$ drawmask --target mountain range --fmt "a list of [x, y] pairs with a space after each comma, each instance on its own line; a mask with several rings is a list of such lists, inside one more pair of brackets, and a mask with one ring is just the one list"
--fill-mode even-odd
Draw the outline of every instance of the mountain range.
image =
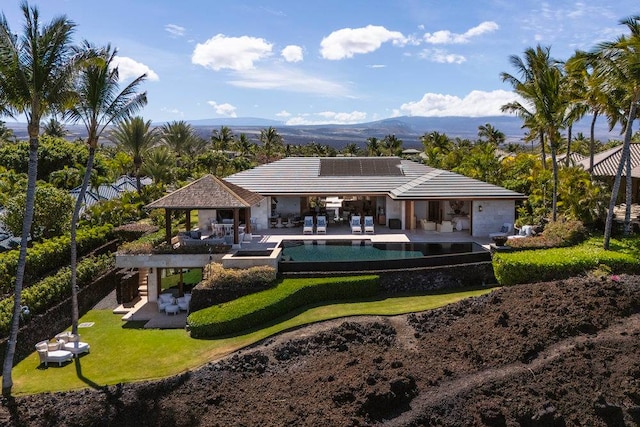
[[[505, 134], [507, 142], [522, 144], [526, 129], [522, 129], [522, 120], [516, 117], [508, 116], [472, 117], [432, 117], [404, 116], [365, 123], [357, 124], [289, 125], [279, 121], [256, 118], [235, 118], [192, 120], [187, 120], [201, 137], [208, 139], [213, 130], [218, 130], [223, 126], [229, 127], [236, 136], [244, 132], [250, 139], [257, 140], [262, 129], [273, 126], [284, 139], [285, 144], [302, 145], [314, 142], [340, 149], [353, 142], [364, 149], [368, 137], [383, 138], [387, 135], [394, 135], [403, 142], [404, 148], [421, 148], [420, 137], [426, 133], [437, 131], [450, 137], [474, 140], [478, 139], [478, 127], [488, 123]], [[619, 129], [609, 132], [606, 120], [601, 119], [596, 124], [595, 137], [604, 143], [611, 139], [622, 140]], [[573, 125], [573, 136], [582, 133], [588, 138], [591, 118], [587, 118]], [[6, 123], [6, 126], [12, 129], [18, 139], [27, 139], [26, 123]], [[87, 134], [81, 126], [67, 125], [66, 128], [69, 132], [68, 139], [84, 138]], [[153, 126], [160, 126], [165, 123], [154, 123]]]

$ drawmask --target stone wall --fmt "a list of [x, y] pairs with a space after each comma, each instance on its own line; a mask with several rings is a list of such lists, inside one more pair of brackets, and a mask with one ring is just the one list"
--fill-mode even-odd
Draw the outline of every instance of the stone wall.
[[[14, 358], [14, 365], [35, 351], [34, 347], [37, 342], [53, 338], [56, 334], [65, 330], [71, 325], [71, 297], [52, 307], [43, 314], [33, 316], [29, 321], [20, 328], [16, 348], [16, 354]], [[90, 284], [81, 288], [78, 293], [79, 312], [81, 317], [113, 290], [120, 279], [117, 269], [113, 269]], [[7, 341], [6, 336], [0, 342], [0, 358], [4, 363]]]

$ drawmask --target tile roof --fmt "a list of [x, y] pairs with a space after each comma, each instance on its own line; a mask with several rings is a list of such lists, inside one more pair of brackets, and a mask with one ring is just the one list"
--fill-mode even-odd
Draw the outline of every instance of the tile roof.
[[[595, 176], [616, 176], [620, 161], [623, 144], [621, 144], [611, 149], [595, 154], [594, 159], [594, 165], [593, 172]], [[635, 178], [640, 178], [640, 143], [630, 143], [631, 161], [631, 176]], [[589, 156], [578, 163], [588, 170], [590, 163]], [[623, 169], [623, 176], [627, 175]]]
[[242, 208], [249, 207], [263, 199], [264, 197], [251, 191], [211, 175], [205, 175], [199, 179], [147, 205], [147, 209], [157, 208], [180, 209], [231, 208]]
[[[413, 161], [386, 157], [366, 157], [331, 158], [341, 171], [348, 170], [356, 171], [349, 175], [321, 175], [321, 166], [327, 158], [307, 157], [290, 157], [275, 162], [237, 173], [226, 178], [227, 181], [264, 196], [327, 195], [386, 195], [398, 199], [412, 199], [487, 198], [523, 199], [524, 195], [451, 172], [435, 169]], [[373, 175], [378, 166], [369, 164], [364, 170], [360, 166], [364, 163], [378, 163], [381, 170], [389, 170], [390, 165], [395, 165], [394, 173]]]

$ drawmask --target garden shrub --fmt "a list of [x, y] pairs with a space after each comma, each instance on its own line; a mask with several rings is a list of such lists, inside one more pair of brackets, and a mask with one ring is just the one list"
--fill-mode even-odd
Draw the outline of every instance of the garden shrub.
[[263, 287], [267, 285], [273, 284], [276, 280], [277, 273], [275, 268], [268, 266], [255, 266], [244, 269], [224, 268], [220, 263], [210, 263], [204, 268], [203, 280], [200, 286], [206, 289], [216, 288], [223, 289], [232, 289], [252, 287]]
[[[25, 273], [25, 283], [27, 284], [47, 273], [70, 263], [70, 235], [65, 235], [34, 244], [28, 249], [27, 254]], [[76, 236], [77, 250], [79, 256], [85, 255], [94, 249], [106, 243], [113, 228], [110, 224], [103, 226], [79, 229]], [[5, 294], [12, 293], [19, 256], [19, 250], [13, 250], [0, 254], [0, 293]]]
[[197, 338], [207, 338], [236, 333], [270, 322], [284, 315], [304, 306], [315, 303], [368, 297], [376, 295], [379, 291], [379, 283], [378, 276], [353, 276], [351, 277], [342, 277], [307, 279], [285, 279], [277, 287], [245, 296], [229, 302], [197, 311], [189, 315], [187, 321], [192, 337]]
[[[43, 314], [50, 307], [61, 302], [71, 295], [71, 272], [69, 267], [64, 267], [56, 274], [48, 277], [23, 290], [21, 296], [21, 304], [29, 307], [31, 315]], [[102, 255], [95, 257], [88, 257], [80, 261], [77, 266], [77, 284], [81, 287], [85, 286], [114, 267], [115, 263], [114, 257], [110, 255]], [[11, 322], [14, 298], [10, 297], [0, 301], [0, 336], [7, 336]]]
[[508, 239], [507, 245], [515, 249], [537, 249], [563, 247], [575, 245], [584, 241], [587, 236], [587, 231], [582, 222], [575, 220], [557, 221], [551, 222], [546, 225], [543, 232], [539, 235], [525, 238]]
[[495, 253], [493, 257], [493, 264], [495, 277], [501, 285], [510, 285], [562, 279], [583, 274], [605, 265], [612, 271], [618, 273], [635, 273], [640, 272], [640, 263], [637, 252], [631, 251], [607, 251], [601, 248], [601, 242], [593, 239], [582, 244], [568, 248], [555, 248], [543, 250], [508, 252]]

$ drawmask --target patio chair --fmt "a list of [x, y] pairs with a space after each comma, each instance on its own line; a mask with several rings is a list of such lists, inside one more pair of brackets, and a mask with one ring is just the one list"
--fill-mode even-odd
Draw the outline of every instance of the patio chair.
[[362, 231], [361, 218], [359, 215], [357, 216], [354, 215], [351, 220], [351, 230], [353, 234], [362, 234]]
[[69, 351], [61, 349], [61, 342], [51, 343], [47, 341], [41, 341], [35, 345], [39, 357], [40, 365], [44, 364], [47, 367], [49, 362], [57, 362], [60, 367], [63, 362], [71, 361], [73, 358], [73, 354]]
[[321, 233], [326, 234], [327, 222], [326, 216], [318, 216], [317, 219], [316, 229], [316, 233], [320, 234]]
[[159, 312], [165, 311], [166, 307], [170, 306], [175, 304], [175, 299], [171, 293], [163, 293], [158, 296], [158, 297], [157, 303]]
[[88, 343], [80, 341], [80, 336], [67, 331], [67, 332], [60, 333], [55, 336], [57, 341], [61, 342], [61, 349], [71, 352], [74, 357], [76, 357], [80, 354], [90, 352], [90, 346]]
[[373, 216], [365, 216], [364, 219], [364, 232], [368, 234], [372, 234], [375, 232], [374, 225], [374, 220]]
[[314, 224], [313, 217], [311, 216], [306, 216], [304, 219], [303, 230], [303, 234], [313, 234]]
[[489, 237], [493, 239], [495, 237], [508, 237], [508, 236], [513, 234], [513, 225], [510, 223], [504, 223], [501, 228], [499, 232], [489, 233]]

